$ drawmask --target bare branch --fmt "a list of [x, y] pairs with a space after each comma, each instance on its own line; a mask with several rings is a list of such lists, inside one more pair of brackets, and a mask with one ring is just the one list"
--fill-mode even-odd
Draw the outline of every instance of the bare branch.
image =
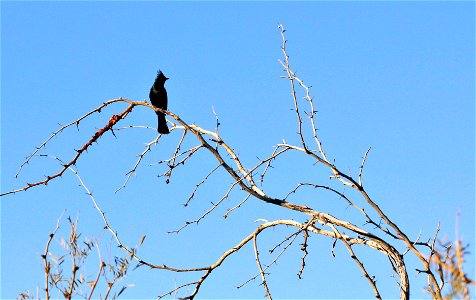
[[253, 242], [255, 257], [256, 262], [258, 266], [259, 271], [261, 275], [262, 283], [266, 293], [267, 297], [271, 300], [272, 298], [271, 294], [270, 294], [266, 279], [265, 274], [261, 265], [261, 263], [259, 257], [259, 251], [257, 245], [257, 233], [255, 233], [255, 234], [253, 237]]
[[[0, 195], [0, 197], [10, 194], [28, 190], [33, 187], [40, 185], [46, 185], [52, 180], [61, 176], [70, 166], [75, 165], [82, 153], [88, 149], [88, 147], [98, 140], [104, 133], [112, 129], [113, 126], [120, 120], [126, 117], [129, 112], [131, 112], [135, 105], [136, 104], [132, 103], [121, 113], [117, 115], [113, 115], [108, 124], [94, 134], [92, 138], [77, 151], [77, 153], [71, 161], [65, 164], [61, 170], [57, 173], [51, 176], [49, 176], [44, 180], [33, 183], [28, 183], [25, 187], [7, 192]], [[27, 162], [36, 154], [39, 150], [27, 158]], [[41, 145], [42, 148], [53, 136]], [[120, 99], [124, 101], [126, 99]]]
[[308, 254], [307, 247], [308, 246], [307, 242], [309, 235], [307, 230], [304, 230], [303, 233], [304, 240], [302, 245], [301, 250], [303, 253], [303, 255], [301, 259], [301, 267], [299, 271], [298, 272], [298, 278], [301, 279], [302, 279], [302, 274], [304, 270], [306, 264], [305, 262], [305, 258], [306, 258]]
[[[277, 158], [278, 156], [287, 151], [291, 149], [290, 148], [284, 147], [281, 146], [283, 145], [277, 145], [274, 150], [270, 157], [260, 162], [255, 168], [256, 168], [266, 162], [265, 168], [260, 176], [260, 185], [262, 185], [264, 180], [264, 177], [267, 172], [267, 171], [271, 166], [271, 162]], [[279, 148], [284, 148], [284, 149], [278, 152]]]
[[100, 276], [103, 271], [103, 270], [106, 265], [102, 259], [98, 243], [96, 242], [95, 244], [98, 252], [99, 262], [100, 263], [98, 272], [95, 279], [91, 284], [91, 289], [87, 299], [90, 300], [93, 294], [98, 282], [99, 282]]
[[[212, 105], [212, 111], [216, 119], [216, 127], [215, 132], [218, 137], [219, 135], [219, 129], [220, 123], [218, 118], [218, 114], [215, 111], [214, 107]], [[215, 150], [218, 151], [219, 144], [217, 140], [216, 143]]]
[[[173, 294], [188, 286], [195, 285], [199, 282], [188, 282], [188, 283], [181, 285], [163, 294], [158, 296], [157, 299], [161, 299], [165, 297]], [[189, 297], [185, 297], [187, 298], [179, 298], [182, 299], [192, 299]]]
[[151, 150], [151, 145], [153, 144], [157, 144], [159, 140], [162, 135], [159, 134], [155, 139], [147, 144], [145, 149], [144, 150], [140, 155], [139, 153], [139, 157], [137, 161], [133, 167], [130, 171], [126, 173], [127, 177], [125, 181], [121, 187], [115, 191], [115, 193], [124, 188], [125, 188], [131, 177], [131, 176], [135, 174], [137, 168], [141, 162], [143, 158], [146, 154], [148, 152]]
[[[187, 133], [187, 131], [183, 131], [180, 141], [179, 141], [174, 153], [172, 157], [172, 160], [170, 164], [169, 165], [169, 170], [166, 174], [167, 178], [165, 183], [169, 183], [173, 170], [174, 169], [176, 165], [175, 163], [177, 156], [177, 155], [179, 152], [182, 144], [184, 140]], [[191, 155], [181, 162], [177, 163], [179, 164], [181, 163], [183, 164], [185, 160], [191, 156]], [[195, 152], [190, 152], [193, 153]]]
[[[318, 135], [316, 106], [308, 85], [291, 70], [284, 27], [280, 24], [282, 43], [281, 48], [284, 58], [281, 62], [291, 86], [291, 94], [297, 121], [298, 141], [296, 146], [285, 141], [275, 146], [272, 153], [264, 159], [258, 158], [258, 162], [251, 169], [246, 167], [235, 149], [220, 136], [218, 115], [212, 107], [216, 122], [215, 130], [209, 131], [197, 125], [191, 125], [174, 113], [154, 107], [146, 102], [136, 102], [121, 98], [108, 101], [67, 125], [62, 126], [44, 141], [22, 164], [16, 175], [36, 156], [53, 158], [62, 165], [57, 173], [48, 175], [45, 179], [5, 193], [1, 196], [23, 191], [35, 186], [44, 185], [69, 170], [74, 174], [101, 216], [106, 230], [110, 232], [119, 248], [130, 256], [119, 264], [122, 271], [111, 281], [107, 280], [106, 298], [110, 297], [114, 284], [132, 260], [137, 261], [137, 266], [145, 265], [151, 268], [173, 272], [187, 272], [198, 273], [194, 279], [158, 296], [160, 299], [193, 288], [192, 292], [183, 299], [193, 299], [199, 292], [202, 285], [213, 271], [252, 240], [255, 258], [258, 268], [258, 273], [239, 286], [238, 289], [260, 277], [268, 299], [272, 299], [267, 280], [268, 270], [293, 244], [302, 232], [303, 240], [301, 247], [302, 254], [297, 275], [301, 280], [310, 252], [308, 241], [310, 235], [314, 234], [334, 240], [331, 252], [333, 256], [337, 240], [341, 242], [366, 279], [378, 300], [382, 298], [376, 284], [375, 276], [371, 276], [355, 252], [355, 245], [362, 245], [382, 253], [388, 257], [389, 264], [398, 285], [401, 299], [409, 299], [410, 294], [408, 277], [404, 257], [407, 253], [415, 255], [423, 267], [416, 272], [425, 274], [427, 281], [427, 289], [435, 299], [443, 299], [442, 292], [447, 275], [453, 284], [465, 284], [453, 293], [469, 299], [468, 284], [475, 283], [464, 274], [463, 266], [465, 250], [459, 239], [452, 245], [444, 244], [442, 250], [435, 246], [439, 230], [439, 225], [432, 240], [421, 241], [421, 231], [416, 239], [410, 239], [377, 204], [363, 187], [363, 169], [371, 148], [367, 149], [362, 158], [357, 178], [350, 171], [342, 172], [335, 162], [328, 159]], [[211, 204], [200, 216], [172, 232], [177, 233], [192, 224], [197, 224], [215, 211], [237, 188], [243, 191], [244, 199], [238, 203], [233, 202], [222, 217], [226, 218], [233, 211], [241, 207], [251, 196], [266, 204], [271, 204], [298, 215], [302, 219], [310, 219], [303, 223], [291, 220], [266, 221], [233, 247], [225, 251], [211, 263], [198, 267], [178, 268], [146, 261], [139, 257], [135, 248], [126, 247], [119, 237], [119, 233], [113, 229], [97, 201], [75, 169], [75, 164], [84, 151], [108, 131], [113, 133], [113, 127], [130, 113], [135, 106], [144, 106], [167, 115], [174, 121], [166, 120], [174, 126], [170, 130], [182, 130], [181, 136], [174, 149], [172, 155], [160, 160], [156, 164], [165, 164], [169, 167], [158, 177], [165, 177], [168, 184], [175, 169], [196, 156], [199, 151], [212, 154], [215, 167], [196, 185], [183, 206], [187, 206], [196, 196], [197, 192], [217, 170], [223, 169], [227, 178], [232, 179], [223, 197], [210, 200]], [[335, 188], [330, 185], [302, 182], [281, 198], [275, 196], [263, 184], [265, 176], [271, 176], [268, 171], [281, 155], [291, 151], [295, 154], [311, 159], [312, 163], [324, 166], [332, 179], [336, 179], [339, 187]], [[39, 153], [52, 139], [73, 125], [79, 126], [81, 121], [115, 102], [127, 103], [128, 107], [118, 115], [113, 115], [107, 124], [77, 150], [76, 154], [67, 164], [55, 156]], [[65, 298], [72, 298], [76, 283], [81, 284], [82, 279], [76, 279], [82, 256], [76, 245], [76, 225], [71, 222], [72, 232], [70, 239], [72, 267], [72, 281], [51, 277], [51, 265], [47, 258], [49, 245], [59, 225], [50, 236], [43, 258], [46, 280], [45, 284], [46, 300], [50, 297], [49, 286], [65, 287], [60, 290]], [[363, 227], [354, 221], [311, 208], [314, 198], [308, 195], [303, 199], [302, 187], [309, 187], [329, 191], [358, 212], [365, 222]], [[265, 230], [279, 225], [293, 226], [294, 233], [281, 238], [280, 243], [268, 245], [272, 262], [263, 265], [257, 242], [258, 235]], [[157, 145], [162, 135], [158, 135], [155, 139], [148, 143], [126, 176], [125, 182], [116, 192], [126, 187], [131, 177], [136, 173], [146, 154], [152, 151], [152, 145]], [[91, 285], [88, 300], [92, 296], [105, 265], [100, 257], [99, 271]], [[356, 192], [357, 200], [341, 191], [349, 187]], [[190, 139], [199, 141], [197, 146], [182, 150]], [[402, 255], [391, 242], [403, 244]], [[147, 126], [127, 126], [118, 129], [137, 128], [152, 128]], [[300, 196], [299, 205], [289, 201]], [[304, 92], [304, 100], [298, 99], [298, 94]], [[280, 249], [280, 254], [272, 253]], [[430, 253], [425, 255], [422, 249]], [[303, 110], [302, 103], [307, 106]], [[120, 290], [119, 295], [126, 287]]]
[[[288, 242], [282, 249], [278, 255], [268, 264], [267, 264], [263, 270], [263, 271], [267, 271], [271, 266], [275, 264], [294, 242], [297, 237], [301, 231], [300, 228], [299, 230], [290, 235], [285, 238], [279, 243], [274, 246], [269, 252], [272, 253], [278, 248], [282, 246], [285, 242]], [[255, 279], [260, 276], [260, 275], [259, 271], [257, 274], [250, 278], [246, 281], [239, 285], [237, 288], [241, 288]]]
[[120, 102], [126, 102], [132, 105], [132, 101], [121, 98], [116, 98], [118, 99], [114, 99], [104, 102], [103, 104], [87, 113], [81, 117], [67, 124], [62, 126], [43, 142], [40, 146], [36, 147], [35, 151], [26, 158], [26, 159], [21, 165], [15, 176], [17, 178], [25, 165], [29, 164], [30, 160], [43, 148], [55, 137], [67, 128], [73, 125], [79, 126], [79, 123], [86, 118], [95, 113], [100, 113], [103, 108], [113, 103]]
[[289, 57], [286, 51], [286, 47], [287, 41], [284, 34], [285, 30], [282, 24], [277, 25], [281, 29], [282, 43], [281, 49], [285, 58], [283, 63], [280, 59], [281, 66], [282, 65], [287, 73], [287, 77], [290, 81], [291, 85], [291, 93], [293, 100], [294, 104], [294, 108], [297, 118], [299, 131], [299, 135], [303, 148], [307, 150], [306, 142], [303, 136], [302, 119], [299, 111], [299, 107], [297, 99], [294, 81], [295, 79], [294, 73], [291, 70], [289, 64]]
[[251, 194], [249, 194], [243, 199], [245, 200], [243, 200], [235, 206], [227, 210], [227, 212], [222, 216], [225, 218], [227, 218], [229, 214], [230, 213], [236, 209], [239, 208], [250, 198]]
[[51, 265], [47, 258], [49, 253], [49, 248], [52, 240], [54, 236], [60, 227], [61, 220], [63, 216], [64, 212], [63, 210], [63, 212], [58, 219], [57, 222], [55, 229], [50, 233], [49, 238], [47, 242], [44, 254], [42, 256], [43, 261], [44, 265], [45, 277], [45, 289], [44, 287], [45, 293], [45, 299], [50, 299], [49, 290], [49, 281], [50, 271]]
[[354, 260], [361, 270], [362, 273], [369, 283], [373, 290], [376, 298], [378, 299], [382, 299], [380, 294], [376, 285], [375, 276], [370, 276], [365, 268], [363, 264], [358, 258], [354, 252], [351, 245], [349, 244], [345, 238], [342, 238], [342, 236], [338, 230], [333, 226], [331, 226], [333, 230], [339, 239], [345, 246], [347, 249], [349, 253], [351, 258]]
[[224, 196], [216, 203], [212, 203], [212, 207], [207, 210], [198, 218], [192, 221], [188, 221], [181, 227], [176, 230], [171, 231], [168, 233], [179, 233], [179, 232], [187, 227], [192, 224], [197, 224], [218, 207], [224, 200], [228, 198], [231, 192], [238, 183], [239, 182], [234, 182]]
[[217, 165], [213, 170], [209, 172], [201, 182], [196, 185], [193, 191], [184, 205], [184, 206], [188, 206], [189, 202], [193, 199], [197, 190], [209, 177], [210, 176], [221, 166], [219, 165]]
[[371, 149], [371, 147], [369, 147], [366, 151], [363, 157], [363, 159], [361, 165], [359, 169], [359, 174], [358, 179], [359, 177], [358, 181], [359, 179], [359, 185], [362, 186], [362, 174], [364, 165], [366, 161], [367, 156], [369, 152]]

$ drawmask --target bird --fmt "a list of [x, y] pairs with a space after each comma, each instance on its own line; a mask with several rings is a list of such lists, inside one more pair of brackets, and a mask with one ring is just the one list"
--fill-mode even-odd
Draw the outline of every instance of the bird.
[[[167, 96], [167, 92], [164, 85], [168, 78], [163, 74], [161, 70], [158, 70], [156, 78], [153, 85], [150, 90], [149, 97], [151, 103], [154, 107], [164, 109], [162, 110], [167, 110], [168, 99]], [[158, 125], [157, 129], [159, 133], [164, 134], [169, 134], [170, 132], [166, 122], [165, 114], [157, 111], [156, 113], [158, 118]]]

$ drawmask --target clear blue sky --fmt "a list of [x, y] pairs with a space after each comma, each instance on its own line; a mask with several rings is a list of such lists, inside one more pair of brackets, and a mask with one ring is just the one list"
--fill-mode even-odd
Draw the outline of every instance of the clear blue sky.
[[[51, 160], [36, 158], [17, 179], [12, 178], [23, 161], [53, 131], [109, 99], [120, 97], [143, 101], [159, 68], [171, 79], [167, 82], [170, 110], [187, 121], [213, 130], [215, 123], [212, 106], [220, 116], [222, 137], [236, 150], [248, 168], [256, 165], [257, 157], [264, 158], [282, 139], [299, 144], [288, 81], [281, 79], [279, 22], [286, 26], [291, 65], [312, 89], [318, 111], [318, 127], [326, 151], [339, 167], [357, 176], [361, 158], [367, 147], [372, 147], [364, 172], [365, 187], [376, 202], [414, 240], [421, 231], [423, 240], [433, 236], [437, 223], [441, 223], [440, 237], [455, 238], [456, 215], [460, 212], [459, 233], [470, 246], [467, 269], [474, 279], [475, 219], [475, 116], [474, 2], [50, 2], [1, 2], [1, 192], [35, 181], [59, 169]], [[168, 157], [180, 136], [176, 131], [153, 148], [126, 189], [114, 195], [146, 144], [156, 137], [152, 130], [130, 129], [102, 137], [78, 163], [78, 170], [126, 244], [133, 247], [144, 233], [148, 236], [139, 253], [154, 263], [181, 266], [207, 266], [259, 226], [255, 219], [304, 218], [252, 200], [225, 220], [221, 216], [225, 210], [241, 201], [245, 195], [235, 192], [222, 209], [176, 236], [165, 233], [196, 217], [226, 192], [231, 181], [222, 171], [203, 187], [188, 208], [182, 206], [194, 187], [217, 163], [205, 152], [176, 173], [169, 185], [155, 175], [164, 172], [164, 166], [147, 166]], [[84, 237], [96, 237], [103, 248], [102, 257], [107, 260], [120, 253], [102, 223], [99, 215], [71, 172], [51, 184], [1, 199], [1, 299], [13, 298], [27, 289], [34, 292], [44, 284], [40, 255], [60, 213], [77, 217]], [[303, 281], [296, 278], [300, 265], [299, 241], [270, 271], [270, 292], [277, 298], [369, 298], [374, 294], [342, 246], [337, 243], [336, 258], [331, 257], [332, 240], [312, 235]], [[212, 275], [200, 294], [200, 298], [261, 298], [264, 292], [258, 280], [237, 291], [236, 287], [257, 272], [252, 249], [249, 245]], [[313, 162], [291, 154], [273, 168], [264, 191], [275, 197], [282, 197], [299, 182], [328, 183], [328, 170], [311, 166]], [[132, 272], [125, 282], [135, 284], [123, 294], [127, 298], [152, 298], [199, 275], [190, 276], [142, 268]], [[56, 138], [43, 152], [68, 160], [112, 115], [123, 110], [121, 105], [104, 110], [100, 116]], [[387, 260], [379, 253], [356, 247], [357, 253], [375, 277], [384, 299], [399, 297]], [[293, 200], [353, 222], [356, 214], [340, 200], [323, 192], [307, 191]], [[422, 267], [409, 256], [407, 260], [413, 298], [425, 298], [425, 278], [412, 270]], [[121, 125], [155, 125], [155, 115], [149, 109], [137, 108]], [[260, 241], [262, 254], [292, 231], [280, 227], [264, 235]], [[94, 277], [97, 268], [95, 263], [88, 265], [87, 273]], [[59, 237], [68, 233], [65, 217]], [[198, 144], [191, 138], [186, 143], [190, 146]]]

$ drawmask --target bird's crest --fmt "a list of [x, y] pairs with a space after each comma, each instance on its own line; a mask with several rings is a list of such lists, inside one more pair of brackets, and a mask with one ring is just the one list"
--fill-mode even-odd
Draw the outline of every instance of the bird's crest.
[[161, 70], [160, 69], [157, 73], [156, 83], [157, 81], [160, 82], [164, 82], [169, 79], [170, 78], [168, 78], [163, 74]]

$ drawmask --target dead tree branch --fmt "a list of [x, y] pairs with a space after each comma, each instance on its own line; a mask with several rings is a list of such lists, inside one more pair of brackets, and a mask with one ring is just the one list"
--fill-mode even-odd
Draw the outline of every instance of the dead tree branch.
[[[268, 157], [261, 159], [251, 168], [247, 168], [233, 147], [220, 136], [218, 116], [213, 108], [217, 126], [213, 132], [186, 121], [173, 112], [156, 108], [144, 101], [134, 101], [122, 98], [109, 100], [71, 123], [62, 126], [40, 145], [22, 164], [16, 176], [21, 172], [24, 166], [37, 156], [54, 158], [62, 166], [60, 171], [34, 183], [4, 193], [0, 196], [21, 192], [40, 185], [46, 185], [52, 180], [62, 176], [66, 170], [70, 170], [80, 183], [102, 219], [105, 228], [113, 237], [117, 246], [127, 254], [128, 258], [120, 262], [120, 266], [128, 266], [131, 260], [137, 261], [139, 266], [144, 265], [154, 269], [180, 273], [198, 273], [197, 278], [161, 294], [158, 298], [163, 298], [192, 287], [193, 291], [183, 299], [193, 299], [199, 292], [203, 283], [208, 279], [211, 273], [252, 240], [255, 259], [259, 273], [242, 284], [240, 288], [259, 277], [268, 298], [272, 299], [267, 278], [269, 268], [293, 245], [296, 238], [302, 234], [303, 240], [300, 248], [302, 255], [297, 275], [300, 279], [306, 266], [306, 258], [310, 252], [308, 240], [311, 235], [317, 235], [334, 240], [332, 256], [337, 240], [342, 243], [369, 285], [377, 299], [382, 299], [375, 276], [369, 274], [365, 266], [365, 262], [353, 246], [360, 245], [373, 249], [375, 253], [386, 255], [397, 282], [400, 299], [410, 299], [410, 283], [403, 255], [410, 253], [416, 257], [423, 267], [417, 271], [427, 276], [427, 288], [435, 299], [443, 299], [442, 292], [445, 282], [445, 271], [464, 284], [475, 284], [463, 272], [464, 247], [459, 243], [442, 251], [435, 248], [439, 226], [433, 239], [426, 242], [420, 242], [421, 234], [415, 239], [410, 239], [397, 224], [392, 221], [390, 215], [384, 212], [363, 187], [363, 169], [370, 151], [370, 146], [362, 158], [357, 177], [353, 177], [351, 172], [345, 172], [333, 161], [329, 160], [317, 131], [316, 119], [317, 109], [309, 88], [291, 67], [288, 53], [284, 26], [279, 24], [282, 40], [281, 50], [285, 58], [280, 62], [291, 85], [291, 93], [297, 124], [297, 136], [276, 145]], [[299, 215], [305, 222], [283, 219], [263, 223], [231, 248], [222, 252], [221, 256], [203, 266], [182, 268], [144, 260], [137, 253], [136, 249], [124, 245], [99, 204], [75, 168], [76, 162], [89, 147], [108, 131], [113, 133], [113, 127], [130, 113], [135, 106], [141, 106], [167, 114], [174, 133], [180, 132], [180, 138], [171, 154], [160, 160], [155, 164], [166, 164], [168, 169], [159, 176], [165, 177], [167, 184], [178, 173], [173, 170], [184, 166], [186, 161], [196, 158], [196, 153], [203, 152], [211, 154], [212, 168], [205, 171], [206, 176], [195, 186], [184, 204], [185, 207], [195, 198], [198, 190], [220, 169], [231, 182], [220, 199], [211, 201], [211, 206], [203, 213], [172, 232], [178, 233], [192, 224], [197, 224], [217, 210], [235, 190], [240, 189], [245, 199], [238, 203], [232, 203], [223, 217], [240, 207], [251, 198]], [[311, 182], [301, 182], [283, 197], [274, 196], [271, 188], [263, 186], [264, 176], [270, 176], [268, 172], [279, 159], [283, 160], [284, 153], [294, 153], [311, 159], [313, 163], [323, 166], [339, 187]], [[76, 155], [66, 163], [57, 157], [40, 152], [50, 141], [72, 125], [78, 126], [81, 121], [113, 103], [127, 103], [127, 108], [118, 114], [113, 115], [105, 126], [99, 130], [76, 151]], [[357, 211], [366, 220], [363, 227], [345, 217], [310, 207], [319, 205], [314, 196], [303, 196], [301, 191], [304, 187], [325, 190], [343, 200], [349, 208]], [[281, 237], [280, 242], [271, 247], [270, 254], [281, 246], [281, 252], [267, 265], [262, 263], [257, 238], [264, 231], [275, 226], [292, 226], [295, 231], [289, 236]], [[125, 182], [116, 192], [126, 186], [147, 154], [152, 152], [152, 145], [157, 145], [161, 134], [147, 144], [126, 176]], [[76, 273], [81, 257], [80, 253], [72, 251], [72, 278], [68, 287], [62, 294], [67, 298], [72, 298]], [[48, 277], [50, 266], [46, 260], [49, 245], [56, 230], [50, 236], [44, 255], [44, 266], [47, 279], [45, 289], [48, 300]], [[338, 189], [348, 187], [354, 190], [360, 202], [346, 195]], [[107, 298], [114, 284], [115, 280], [108, 282]], [[406, 249], [402, 254], [393, 243], [397, 243]], [[458, 291], [466, 298], [470, 294], [463, 288]], [[104, 267], [102, 259], [95, 284]], [[298, 88], [305, 94], [303, 99], [298, 98]], [[189, 140], [193, 140], [193, 147], [185, 146]], [[90, 299], [96, 286], [94, 283], [89, 294]], [[299, 205], [290, 200], [299, 197]], [[368, 230], [366, 225], [372, 225], [372, 229]], [[425, 254], [420, 248], [430, 252]], [[307, 108], [302, 107], [303, 100]], [[74, 245], [73, 239], [69, 244]]]

